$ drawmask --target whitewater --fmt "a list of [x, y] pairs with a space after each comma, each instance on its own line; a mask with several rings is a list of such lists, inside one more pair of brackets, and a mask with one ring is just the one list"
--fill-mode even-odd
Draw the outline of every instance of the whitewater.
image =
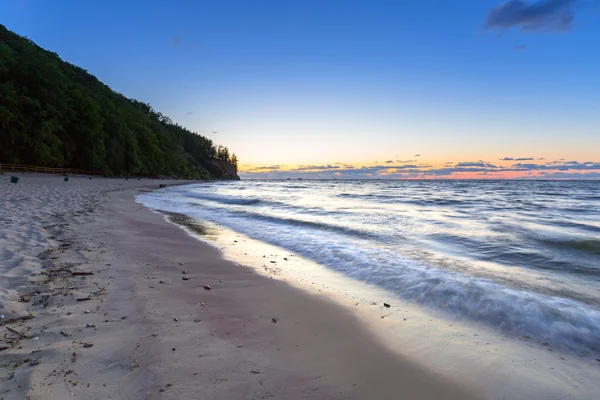
[[581, 356], [598, 358], [600, 354], [600, 181], [313, 181], [271, 181], [212, 182], [172, 187], [138, 195], [137, 201], [152, 209], [176, 213], [222, 226], [251, 238], [292, 252], [351, 279], [373, 285], [453, 320], [462, 320], [490, 328], [509, 338], [533, 340], [540, 345]]

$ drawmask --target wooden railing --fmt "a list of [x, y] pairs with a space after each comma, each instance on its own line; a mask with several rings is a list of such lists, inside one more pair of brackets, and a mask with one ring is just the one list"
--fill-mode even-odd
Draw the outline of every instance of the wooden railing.
[[29, 165], [9, 164], [4, 164], [0, 163], [0, 171], [31, 172], [39, 173], [60, 174], [68, 174], [97, 175], [101, 175], [102, 171], [98, 170], [94, 170], [71, 168], [57, 168], [34, 166]]

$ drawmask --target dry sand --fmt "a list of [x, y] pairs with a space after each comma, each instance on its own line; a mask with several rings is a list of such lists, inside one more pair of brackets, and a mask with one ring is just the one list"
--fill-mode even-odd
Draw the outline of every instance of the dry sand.
[[[476, 395], [387, 350], [355, 317], [342, 307], [223, 259], [219, 251], [193, 238], [158, 215], [133, 202], [140, 190], [156, 189], [159, 183], [183, 183], [179, 182], [72, 178], [68, 183], [55, 176], [22, 175], [20, 184], [8, 185], [8, 176], [1, 176], [0, 193], [0, 305], [0, 370], [0, 399], [65, 399], [73, 397], [92, 399], [471, 399]], [[77, 271], [94, 273], [88, 276], [72, 275]]]

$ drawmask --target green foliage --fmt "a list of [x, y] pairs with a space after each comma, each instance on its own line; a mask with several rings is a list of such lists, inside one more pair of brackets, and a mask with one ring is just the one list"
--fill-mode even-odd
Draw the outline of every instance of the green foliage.
[[229, 152], [227, 148], [223, 146], [219, 145], [217, 148], [216, 153], [216, 158], [223, 161], [228, 161], [229, 159]]
[[235, 167], [236, 171], [238, 167], [238, 159], [235, 153], [233, 153], [229, 158], [228, 161]]
[[83, 69], [63, 61], [54, 53], [42, 49], [28, 39], [12, 33], [0, 24], [0, 162], [55, 167], [65, 167], [100, 170], [106, 175], [118, 174], [151, 176], [170, 175], [201, 179], [220, 178], [234, 178], [214, 169], [213, 160], [221, 160], [237, 164], [237, 156], [230, 157], [228, 149], [221, 146], [215, 147], [212, 141], [177, 124], [147, 104], [124, 96], [113, 91]]

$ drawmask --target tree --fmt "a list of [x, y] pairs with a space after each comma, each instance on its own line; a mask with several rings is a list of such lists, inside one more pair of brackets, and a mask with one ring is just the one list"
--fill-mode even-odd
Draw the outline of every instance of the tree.
[[0, 162], [101, 170], [107, 174], [150, 175], [172, 175], [188, 177], [221, 178], [218, 171], [211, 168], [213, 159], [230, 160], [227, 147], [215, 146], [211, 140], [175, 123], [168, 117], [153, 109], [150, 104], [126, 97], [112, 90], [82, 68], [62, 61], [57, 54], [42, 49], [29, 39], [19, 36], [0, 25]]
[[224, 161], [229, 161], [229, 151], [227, 147], [219, 145], [217, 148], [216, 157], [218, 159]]
[[229, 161], [233, 166], [234, 166], [237, 171], [238, 167], [238, 159], [235, 153], [234, 153], [230, 156]]

